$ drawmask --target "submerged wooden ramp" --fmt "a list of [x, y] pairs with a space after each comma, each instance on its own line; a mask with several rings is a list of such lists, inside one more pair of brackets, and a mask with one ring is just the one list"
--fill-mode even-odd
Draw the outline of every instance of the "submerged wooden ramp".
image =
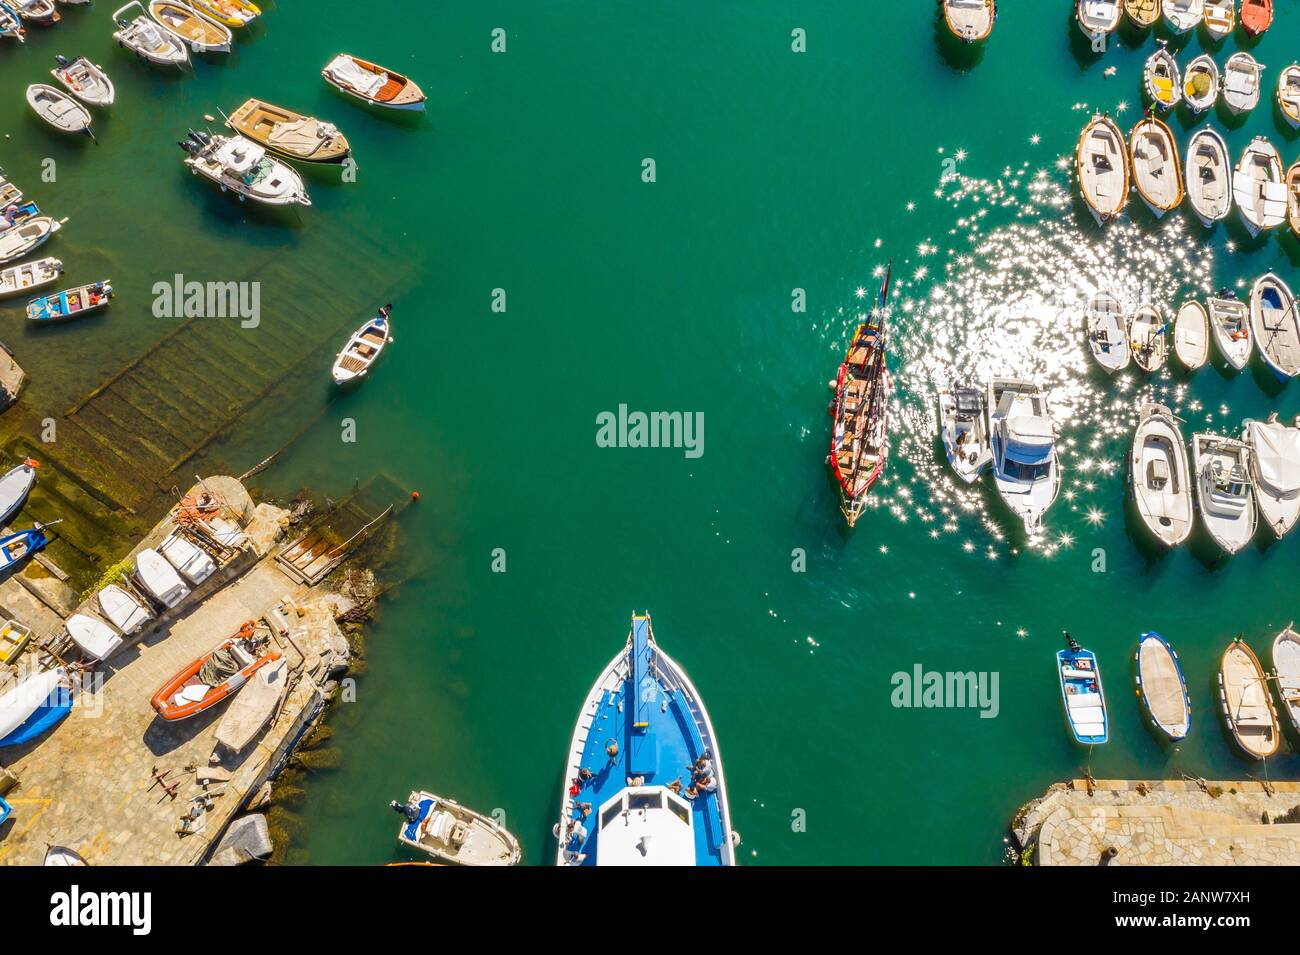
[[410, 500], [410, 496], [390, 478], [380, 474], [332, 506], [301, 533], [284, 545], [276, 555], [276, 563], [286, 575], [299, 584], [313, 586], [323, 580], [343, 563], [349, 555]]

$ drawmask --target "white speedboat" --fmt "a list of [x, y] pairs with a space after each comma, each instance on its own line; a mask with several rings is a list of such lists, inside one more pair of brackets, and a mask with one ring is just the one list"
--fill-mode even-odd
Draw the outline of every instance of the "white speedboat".
[[171, 564], [154, 549], [144, 549], [137, 555], [135, 575], [143, 590], [168, 609], [173, 608], [189, 595], [190, 591]]
[[1182, 90], [1181, 75], [1176, 61], [1167, 49], [1165, 44], [1162, 40], [1146, 62], [1143, 75], [1144, 88], [1149, 99], [1158, 109], [1169, 110], [1176, 106], [1182, 99]]
[[1250, 328], [1249, 313], [1245, 304], [1234, 297], [1227, 297], [1232, 294], [1224, 289], [1219, 296], [1209, 298], [1207, 305], [1211, 335], [1223, 356], [1230, 366], [1237, 370], [1244, 368], [1251, 356], [1253, 338]]
[[1280, 107], [1289, 124], [1294, 128], [1300, 127], [1300, 64], [1293, 63], [1282, 70], [1279, 76], [1277, 92], [1277, 99]]
[[1185, 303], [1180, 309], [1175, 320], [1174, 331], [1174, 351], [1180, 362], [1189, 370], [1199, 369], [1208, 360], [1209, 346], [1209, 323], [1207, 311], [1199, 302], [1193, 300]]
[[0, 299], [19, 294], [24, 294], [49, 285], [58, 280], [63, 271], [63, 264], [58, 258], [46, 257], [16, 265], [0, 270]]
[[949, 463], [958, 476], [968, 484], [973, 483], [993, 459], [988, 437], [983, 393], [976, 388], [956, 386], [942, 390], [939, 396], [939, 425], [941, 437]]
[[987, 409], [993, 456], [993, 468], [997, 490], [1012, 511], [1023, 523], [1027, 533], [1034, 534], [1041, 529], [1044, 515], [1057, 497], [1061, 482], [1061, 471], [1055, 444], [1055, 426], [1048, 410], [1046, 399], [1037, 385], [1031, 381], [995, 377], [988, 386]]
[[1300, 427], [1283, 425], [1274, 412], [1264, 423], [1247, 418], [1243, 423], [1243, 439], [1251, 448], [1250, 463], [1256, 503], [1261, 520], [1279, 538], [1286, 534], [1300, 517]]
[[426, 791], [412, 791], [404, 805], [393, 801], [392, 807], [406, 816], [406, 822], [399, 828], [398, 837], [399, 842], [446, 862], [469, 866], [507, 866], [516, 864], [521, 856], [521, 846], [512, 834], [490, 817], [451, 800]]
[[92, 127], [92, 116], [85, 106], [66, 93], [47, 84], [32, 84], [27, 87], [26, 98], [28, 103], [39, 118], [59, 131], [93, 136]]
[[1183, 179], [1176, 141], [1170, 128], [1152, 114], [1139, 121], [1130, 134], [1130, 149], [1134, 183], [1140, 196], [1158, 218], [1178, 206], [1184, 195]]
[[1226, 61], [1223, 71], [1223, 95], [1225, 103], [1233, 114], [1239, 114], [1253, 110], [1260, 100], [1263, 68], [1250, 54], [1243, 51], [1235, 53]]
[[1250, 298], [1250, 313], [1251, 329], [1261, 355], [1268, 366], [1281, 381], [1285, 381], [1300, 373], [1300, 314], [1297, 310], [1295, 297], [1283, 279], [1269, 271], [1253, 283]]
[[152, 617], [152, 613], [125, 589], [113, 583], [103, 588], [96, 596], [101, 611], [108, 620], [124, 634], [129, 635], [134, 633]]
[[1117, 125], [1107, 116], [1094, 116], [1081, 133], [1076, 152], [1077, 172], [1083, 199], [1099, 225], [1104, 224], [1120, 213], [1127, 203], [1130, 187], [1130, 170], [1128, 152], [1122, 133]]
[[1177, 420], [1166, 406], [1148, 403], [1142, 407], [1129, 458], [1129, 478], [1138, 512], [1144, 523], [1160, 543], [1168, 547], [1178, 546], [1187, 539], [1193, 525], [1193, 501], [1186, 447]]
[[51, 75], [75, 97], [88, 105], [103, 107], [111, 106], [115, 99], [115, 88], [104, 69], [82, 56], [70, 62], [62, 56], [56, 56], [57, 67], [51, 71]]
[[1204, 15], [1204, 0], [1163, 0], [1162, 8], [1164, 17], [1171, 31], [1176, 34], [1182, 34], [1194, 29], [1202, 22]]
[[1154, 305], [1142, 304], [1133, 314], [1129, 321], [1128, 336], [1134, 360], [1139, 368], [1148, 373], [1158, 371], [1163, 367], [1167, 353], [1166, 321], [1160, 311]]
[[175, 531], [159, 544], [158, 550], [190, 584], [197, 585], [207, 579], [216, 570], [216, 565], [212, 558], [196, 546], [178, 531]]
[[1112, 374], [1127, 368], [1132, 356], [1128, 338], [1127, 322], [1118, 299], [1108, 291], [1098, 291], [1092, 296], [1085, 314], [1085, 330], [1089, 352], [1104, 371]]
[[0, 233], [0, 263], [6, 263], [22, 257], [32, 252], [46, 241], [61, 228], [61, 223], [46, 216], [38, 216], [29, 219]]
[[1264, 136], [1257, 136], [1246, 148], [1235, 171], [1232, 183], [1234, 199], [1243, 220], [1252, 237], [1265, 230], [1273, 228], [1285, 221], [1287, 210], [1287, 199], [1280, 156], [1274, 146]]
[[[132, 0], [113, 14], [113, 19], [119, 28], [111, 35], [120, 45], [131, 50], [144, 60], [158, 65], [183, 66], [190, 60], [187, 44], [179, 37], [158, 24], [148, 16], [140, 0]], [[133, 9], [137, 11], [129, 20], [126, 15]]]
[[115, 629], [104, 622], [86, 614], [74, 613], [65, 620], [65, 628], [69, 636], [89, 662], [99, 662], [106, 659], [122, 645], [123, 638]]
[[197, 175], [201, 175], [219, 186], [223, 192], [232, 192], [242, 201], [249, 199], [272, 206], [282, 206], [296, 204], [311, 205], [305, 185], [300, 174], [284, 162], [270, 155], [265, 148], [243, 137], [191, 131], [186, 139], [178, 142], [187, 153], [184, 163]]
[[1191, 61], [1183, 73], [1183, 98], [1193, 114], [1198, 114], [1213, 106], [1219, 94], [1221, 80], [1218, 66], [1212, 57], [1207, 54], [1202, 54]]
[[1227, 145], [1220, 133], [1208, 126], [1194, 133], [1189, 142], [1186, 160], [1186, 188], [1189, 201], [1196, 215], [1207, 227], [1226, 218], [1232, 207], [1232, 166]]
[[1215, 543], [1228, 554], [1234, 554], [1244, 548], [1254, 535], [1258, 523], [1250, 475], [1250, 448], [1244, 442], [1212, 433], [1195, 433], [1192, 444], [1192, 461], [1201, 520]]

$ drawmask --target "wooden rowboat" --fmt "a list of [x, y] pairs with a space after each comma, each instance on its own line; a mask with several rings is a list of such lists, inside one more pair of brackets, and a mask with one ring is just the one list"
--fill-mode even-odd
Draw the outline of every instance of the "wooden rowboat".
[[253, 640], [257, 627], [255, 621], [248, 621], [237, 634], [191, 663], [165, 683], [152, 697], [151, 705], [164, 720], [175, 721], [189, 718], [226, 700], [244, 685], [258, 670], [281, 657], [278, 651], [259, 652]]
[[1161, 7], [1160, 0], [1124, 0], [1125, 11], [1130, 22], [1135, 26], [1142, 29], [1149, 28], [1159, 21], [1161, 14]]
[[1233, 737], [1244, 753], [1256, 759], [1263, 759], [1276, 753], [1280, 745], [1280, 727], [1263, 668], [1255, 654], [1239, 635], [1229, 645], [1224, 652], [1218, 677], [1221, 709]]
[[57, 11], [52, 0], [18, 0], [13, 5], [18, 14], [23, 20], [43, 26], [50, 26], [59, 21], [61, 16]]
[[279, 659], [256, 672], [238, 694], [218, 725], [215, 736], [217, 742], [223, 745], [233, 753], [239, 753], [247, 747], [271, 718], [287, 690], [289, 671], [285, 660]]
[[1158, 633], [1151, 631], [1142, 635], [1136, 655], [1138, 693], [1144, 703], [1153, 726], [1171, 741], [1178, 741], [1186, 737], [1190, 731], [1192, 716], [1186, 682], [1176, 653], [1166, 639]]
[[1130, 136], [1130, 156], [1133, 172], [1133, 180], [1139, 194], [1156, 216], [1160, 217], [1180, 204], [1184, 196], [1184, 185], [1180, 159], [1174, 135], [1167, 125], [1154, 116], [1149, 116], [1137, 122]]
[[66, 93], [48, 84], [32, 84], [27, 87], [26, 100], [38, 117], [59, 131], [88, 135], [93, 138], [91, 113], [82, 104]]
[[1116, 216], [1125, 208], [1131, 187], [1129, 158], [1123, 135], [1118, 126], [1107, 115], [1093, 117], [1081, 133], [1076, 152], [1076, 170], [1083, 199], [1099, 224], [1104, 224]]
[[952, 34], [967, 43], [979, 42], [987, 38], [992, 32], [997, 15], [997, 7], [996, 0], [943, 0], [943, 13], [946, 25]]
[[332, 369], [332, 376], [335, 383], [342, 386], [364, 377], [380, 356], [386, 345], [392, 339], [388, 316], [392, 307], [391, 303], [381, 308], [378, 313], [355, 333], [344, 348], [337, 356]]
[[1259, 36], [1267, 30], [1273, 21], [1274, 9], [1273, 0], [1242, 0], [1240, 14], [1242, 26], [1250, 36]]
[[322, 76], [327, 82], [346, 93], [370, 104], [386, 108], [409, 110], [424, 110], [426, 97], [417, 84], [406, 76], [376, 64], [341, 52], [322, 69]]
[[247, 138], [286, 158], [313, 163], [341, 163], [349, 156], [350, 146], [345, 136], [333, 124], [251, 97], [237, 109], [225, 122], [228, 127]]
[[148, 7], [149, 15], [164, 28], [185, 42], [195, 53], [206, 52], [230, 53], [233, 36], [228, 28], [177, 0], [150, 0]]

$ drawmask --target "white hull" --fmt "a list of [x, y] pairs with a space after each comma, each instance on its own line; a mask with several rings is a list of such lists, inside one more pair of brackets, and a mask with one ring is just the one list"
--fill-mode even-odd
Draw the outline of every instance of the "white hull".
[[1192, 455], [1198, 506], [1203, 524], [1216, 544], [1228, 554], [1235, 554], [1246, 546], [1253, 537], [1257, 527], [1257, 516], [1250, 476], [1249, 447], [1242, 442], [1214, 434], [1198, 433], [1193, 436]]
[[1206, 363], [1209, 353], [1209, 325], [1207, 312], [1199, 302], [1192, 301], [1184, 304], [1180, 309], [1175, 320], [1174, 335], [1174, 350], [1180, 362], [1189, 370], [1197, 370]]
[[1231, 367], [1239, 371], [1245, 367], [1253, 349], [1253, 334], [1250, 330], [1248, 309], [1245, 304], [1233, 299], [1222, 299], [1210, 298], [1208, 305], [1211, 334], [1221, 354]]
[[65, 629], [87, 660], [97, 662], [107, 659], [120, 647], [123, 641], [121, 636], [107, 624], [84, 614], [76, 613], [65, 620]]
[[1129, 459], [1129, 476], [1138, 512], [1144, 523], [1160, 543], [1167, 547], [1178, 546], [1189, 537], [1193, 522], [1193, 502], [1186, 448], [1177, 421], [1167, 407], [1152, 404], [1142, 407], [1140, 424], [1135, 433]]
[[29, 719], [61, 684], [65, 673], [64, 669], [57, 669], [34, 674], [8, 691], [0, 697], [0, 738], [6, 737]]
[[1282, 425], [1273, 414], [1265, 423], [1246, 419], [1243, 423], [1243, 439], [1251, 448], [1251, 474], [1260, 519], [1279, 539], [1291, 530], [1300, 518], [1300, 427]]

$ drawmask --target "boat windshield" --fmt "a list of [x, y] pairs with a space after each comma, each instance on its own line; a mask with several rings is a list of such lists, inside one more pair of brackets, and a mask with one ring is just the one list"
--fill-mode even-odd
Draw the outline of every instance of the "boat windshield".
[[243, 177], [244, 182], [249, 185], [255, 185], [263, 181], [269, 177], [275, 168], [271, 160], [264, 157], [248, 172]]
[[1013, 458], [1007, 457], [1004, 461], [1002, 470], [1009, 479], [1020, 482], [1036, 482], [1048, 477], [1050, 469], [1050, 461], [1030, 464], [1017, 461]]

